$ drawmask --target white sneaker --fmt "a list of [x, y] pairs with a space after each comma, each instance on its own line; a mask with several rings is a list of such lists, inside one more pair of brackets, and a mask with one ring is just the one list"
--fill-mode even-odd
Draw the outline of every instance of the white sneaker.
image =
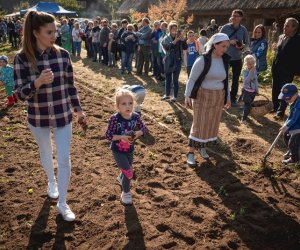
[[49, 197], [54, 199], [58, 198], [59, 195], [58, 190], [57, 183], [55, 182], [48, 182], [48, 188], [47, 192]]
[[203, 159], [208, 159], [209, 157], [209, 155], [207, 153], [205, 148], [201, 148], [199, 151], [200, 154]]
[[191, 166], [195, 166], [196, 164], [194, 157], [194, 153], [190, 152], [187, 154], [187, 164]]
[[56, 205], [58, 211], [62, 216], [65, 221], [74, 221], [75, 219], [75, 215], [71, 210], [67, 204], [57, 203], [57, 207]]
[[116, 179], [117, 183], [121, 186], [122, 186], [122, 180], [119, 174]]
[[133, 203], [132, 200], [132, 196], [130, 192], [127, 193], [123, 192], [121, 194], [121, 200], [123, 204], [127, 205], [131, 205]]

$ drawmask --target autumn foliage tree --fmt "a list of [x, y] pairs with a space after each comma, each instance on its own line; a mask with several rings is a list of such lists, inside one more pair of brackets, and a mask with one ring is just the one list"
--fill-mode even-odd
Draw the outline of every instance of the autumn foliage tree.
[[182, 23], [187, 12], [187, 1], [185, 0], [165, 0], [163, 1], [159, 1], [159, 5], [150, 5], [147, 13], [143, 13], [135, 11], [131, 11], [131, 19], [135, 21], [135, 22], [139, 22], [141, 21], [143, 17], [147, 16], [150, 20], [163, 20], [167, 22], [169, 22], [175, 19], [178, 23]]

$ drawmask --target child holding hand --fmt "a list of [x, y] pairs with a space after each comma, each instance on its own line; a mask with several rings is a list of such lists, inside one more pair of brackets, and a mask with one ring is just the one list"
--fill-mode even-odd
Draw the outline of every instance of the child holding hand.
[[258, 80], [257, 73], [255, 65], [256, 65], [256, 61], [255, 57], [251, 55], [247, 55], [244, 59], [244, 68], [242, 72], [243, 82], [242, 95], [242, 99], [244, 103], [243, 111], [242, 122], [246, 124], [248, 123], [248, 116], [250, 112], [252, 103], [253, 103], [255, 97], [258, 93]]
[[0, 57], [0, 83], [4, 84], [5, 86], [6, 91], [7, 95], [7, 105], [10, 106], [17, 102], [17, 98], [15, 94], [13, 93], [14, 83], [14, 71], [12, 66], [8, 65], [8, 57], [4, 55], [3, 55], [1, 56]]
[[133, 172], [132, 165], [133, 161], [134, 141], [139, 137], [143, 135], [148, 131], [142, 121], [140, 117], [137, 113], [133, 112], [134, 102], [134, 94], [128, 90], [124, 89], [121, 89], [117, 91], [115, 99], [116, 103], [116, 107], [118, 112], [111, 116], [109, 120], [108, 128], [106, 133], [106, 137], [111, 143], [111, 148], [113, 156], [120, 171], [117, 181], [121, 184], [122, 188], [121, 199], [122, 203], [126, 205], [132, 204], [132, 196], [130, 192], [130, 181], [133, 177]]

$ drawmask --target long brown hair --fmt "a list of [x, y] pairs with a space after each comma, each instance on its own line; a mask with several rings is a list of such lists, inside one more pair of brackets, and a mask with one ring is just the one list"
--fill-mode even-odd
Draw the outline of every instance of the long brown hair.
[[33, 68], [36, 68], [37, 64], [37, 60], [35, 54], [35, 49], [37, 46], [36, 38], [34, 35], [33, 31], [39, 31], [40, 27], [44, 26], [44, 25], [55, 22], [55, 17], [52, 15], [44, 12], [30, 11], [26, 14], [25, 18], [24, 29], [23, 35], [21, 52], [25, 53], [26, 56], [29, 62], [32, 64]]
[[255, 32], [258, 28], [261, 29], [262, 33], [262, 38], [265, 38], [266, 36], [266, 31], [265, 27], [261, 24], [260, 24], [256, 26], [255, 26], [252, 33], [252, 38], [255, 38]]

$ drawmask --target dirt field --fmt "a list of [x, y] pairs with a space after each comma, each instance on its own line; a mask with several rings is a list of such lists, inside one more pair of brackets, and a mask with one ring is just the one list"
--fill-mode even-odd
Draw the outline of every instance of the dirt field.
[[[275, 137], [281, 124], [268, 115], [264, 117], [252, 117], [249, 128], [238, 121], [241, 111], [238, 107], [224, 112], [220, 132], [220, 143], [212, 148], [210, 153], [213, 157], [210, 163], [204, 162], [197, 154], [198, 166], [192, 169], [186, 165], [187, 139], [192, 117], [191, 113], [184, 108], [182, 98], [175, 104], [159, 101], [165, 86], [147, 77], [125, 76], [115, 69], [108, 69], [98, 64], [89, 62], [87, 59], [79, 60], [74, 59], [76, 82], [83, 107], [88, 115], [89, 128], [84, 135], [77, 124], [73, 124], [72, 155], [72, 176], [68, 196], [69, 203], [78, 218], [74, 223], [64, 222], [55, 209], [55, 200], [47, 199], [46, 188], [46, 179], [39, 160], [38, 149], [26, 125], [26, 107], [24, 103], [19, 103], [9, 110], [5, 110], [4, 91], [0, 90], [0, 171], [1, 175], [0, 190], [1, 195], [0, 238], [0, 249], [200, 249], [300, 249], [300, 175], [297, 169], [283, 166], [280, 162], [285, 148], [281, 142], [269, 158], [269, 162], [266, 169], [260, 168], [260, 161]], [[147, 90], [147, 98], [144, 105], [144, 120], [151, 133], [137, 143], [134, 163], [135, 177], [132, 183], [134, 206], [122, 206], [119, 201], [120, 189], [115, 180], [118, 171], [114, 164], [108, 142], [104, 138], [108, 118], [114, 112], [113, 105], [109, 98], [113, 96], [115, 88], [124, 84], [143, 84]], [[183, 96], [184, 84], [180, 84], [180, 96]], [[185, 82], [186, 74], [182, 73], [181, 82]], [[260, 91], [268, 92], [268, 88]]]

